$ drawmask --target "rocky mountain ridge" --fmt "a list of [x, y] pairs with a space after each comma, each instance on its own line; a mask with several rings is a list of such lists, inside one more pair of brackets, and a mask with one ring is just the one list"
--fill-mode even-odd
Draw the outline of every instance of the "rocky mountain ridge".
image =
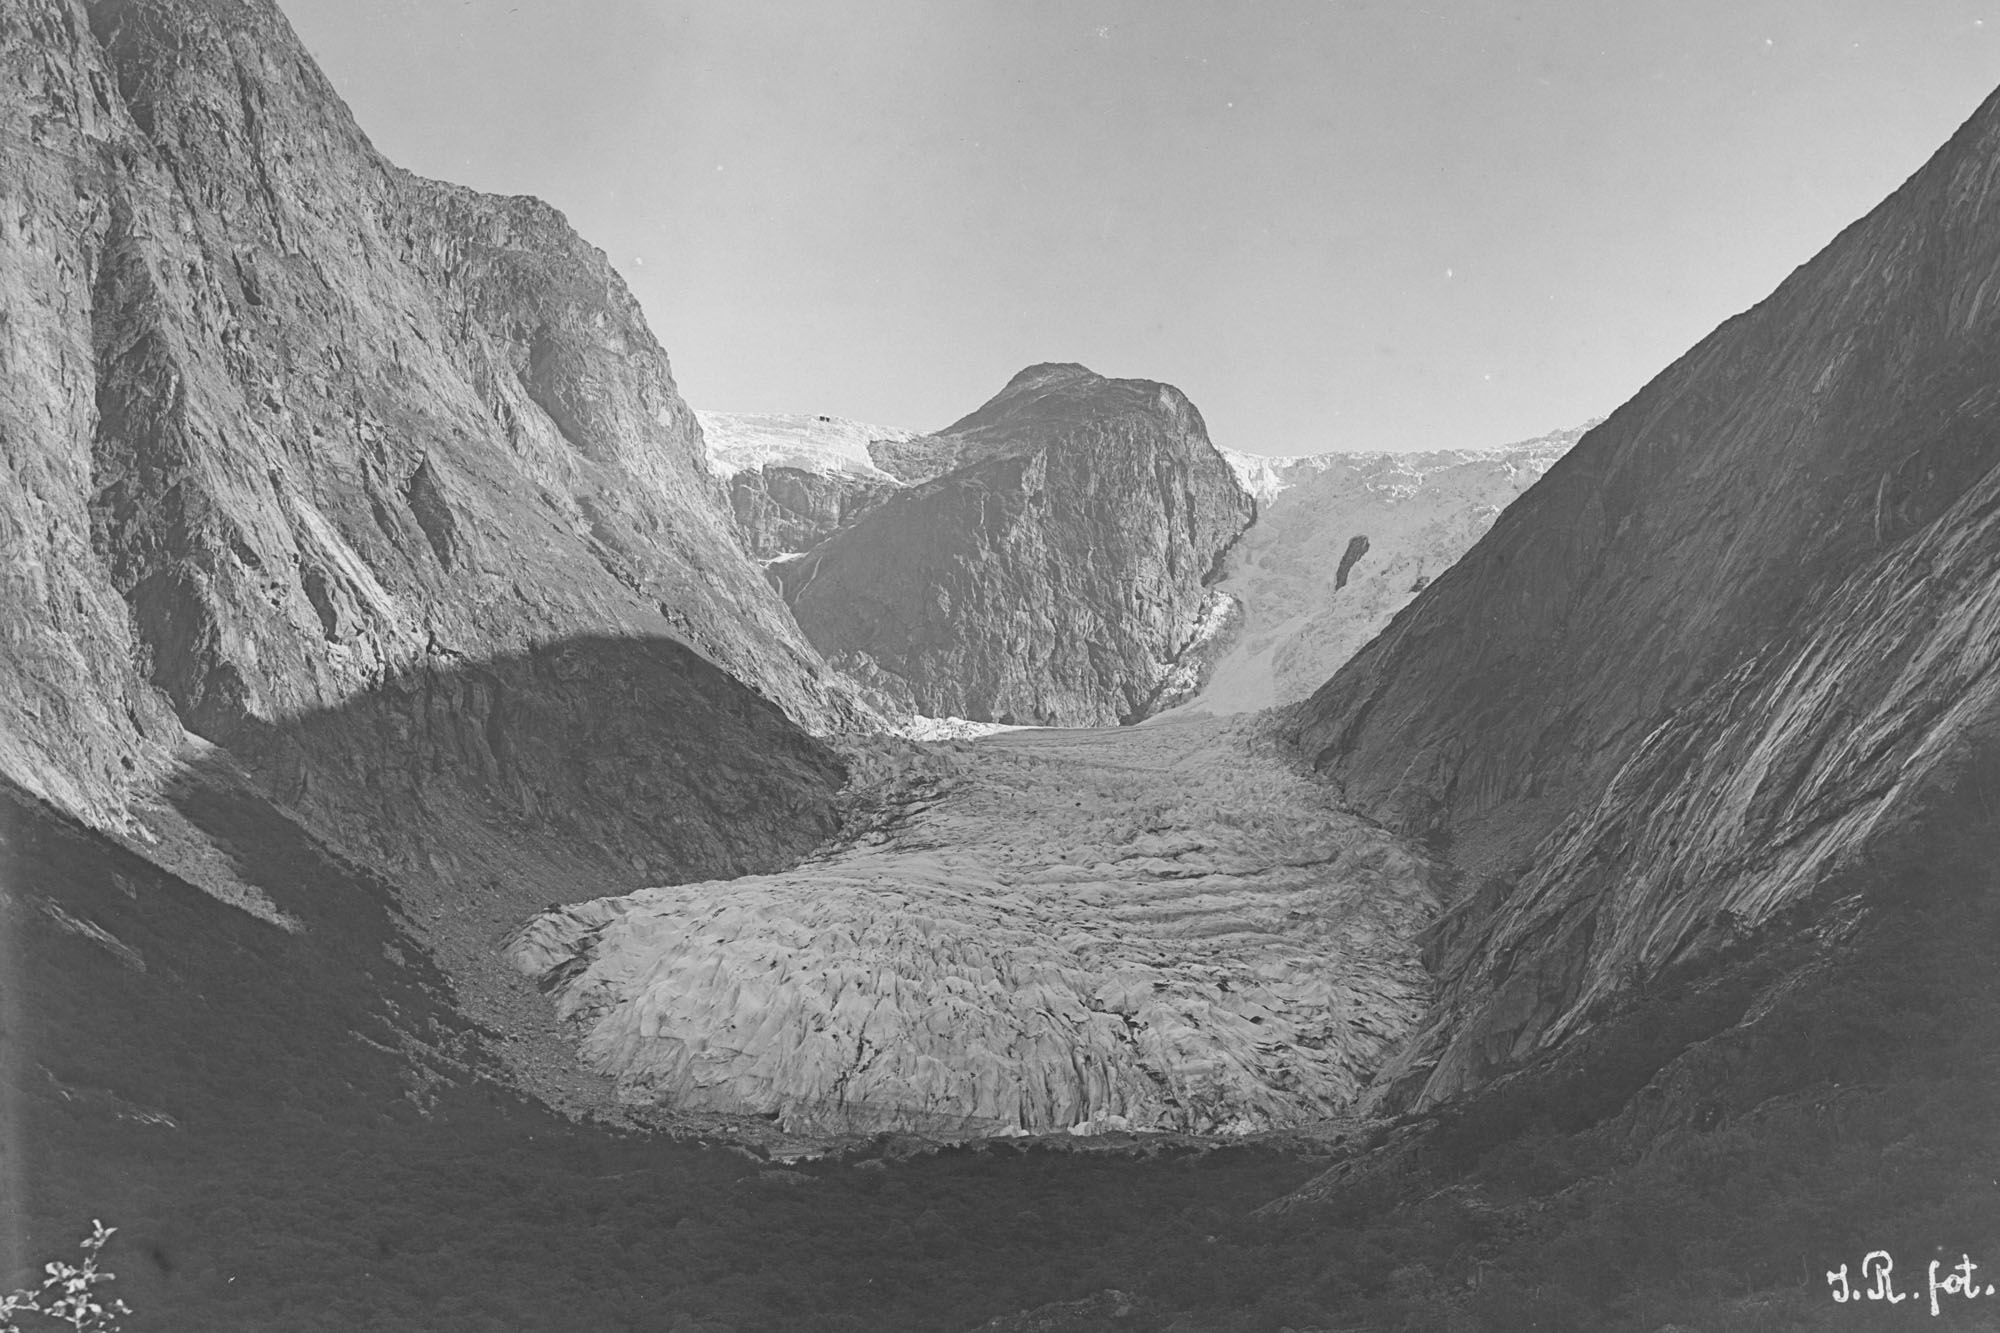
[[1467, 1091], [1577, 1040], [1668, 975], [1717, 975], [1814, 938], [1805, 958], [1833, 957], [1839, 939], [1902, 910], [1909, 882], [1926, 874], [1921, 850], [1975, 837], [1991, 811], [1968, 817], [1967, 786], [1989, 767], [2000, 644], [1988, 633], [2000, 393], [1991, 372], [2000, 323], [1989, 289], [2000, 264], [2000, 97], [1994, 97], [1900, 189], [1749, 312], [1723, 325], [1596, 429], [1499, 518], [1491, 532], [1304, 706], [1300, 739], [1357, 809], [1442, 848], [1485, 883], [1433, 930], [1429, 953], [1444, 988], [1426, 1031], [1384, 1080], [1386, 1104], [1425, 1106]]
[[1026, 368], [986, 405], [936, 435], [869, 444], [870, 459], [905, 485], [803, 554], [770, 567], [802, 629], [828, 660], [874, 692], [888, 711], [1012, 724], [1091, 725], [1138, 721], [1196, 689], [1225, 624], [1228, 603], [1210, 588], [1220, 557], [1252, 518], [1253, 504], [1209, 440], [1199, 413], [1179, 390], [1149, 381], [1107, 379], [1080, 366], [1051, 364]]

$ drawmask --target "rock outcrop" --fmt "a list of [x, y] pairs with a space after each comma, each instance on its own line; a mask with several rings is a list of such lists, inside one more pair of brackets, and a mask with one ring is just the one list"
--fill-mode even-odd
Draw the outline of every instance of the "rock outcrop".
[[586, 1064], [616, 1079], [624, 1099], [674, 1110], [772, 1117], [796, 1133], [911, 1131], [950, 1136], [1123, 1129], [1235, 1134], [1313, 1122], [1343, 1110], [1428, 999], [1412, 940], [1438, 906], [1442, 884], [1425, 856], [1335, 807], [1250, 724], [1208, 720], [1129, 731], [1019, 732], [960, 748], [956, 771], [909, 782], [870, 833], [786, 873], [659, 888], [554, 910], [533, 920], [508, 951], [581, 1026]]
[[914, 438], [914, 432], [868, 426], [833, 417], [705, 412], [698, 412], [710, 465], [727, 482], [737, 527], [752, 557], [767, 561], [806, 551], [881, 502], [903, 484], [873, 463], [869, 450], [873, 441], [888, 445]]
[[736, 473], [730, 480], [732, 507], [751, 555], [766, 560], [804, 552], [879, 504], [899, 487], [891, 480], [874, 480], [810, 469], [774, 465]]
[[[653, 877], [776, 864], [827, 828], [838, 764], [792, 724], [833, 732], [863, 720], [731, 533], [726, 506], [662, 351], [616, 272], [545, 203], [480, 194], [408, 174], [377, 155], [269, 0], [19, 0], [0, 16], [0, 287], [0, 436], [5, 690], [0, 690], [0, 770], [104, 826], [169, 771], [189, 735], [220, 746], [306, 810], [369, 810], [359, 825], [320, 828], [345, 846], [392, 837], [425, 875], [457, 863], [507, 865], [517, 815], [570, 850], [575, 880], [604, 885], [605, 849], [560, 830], [697, 823], [650, 848], [707, 848], [684, 864], [618, 872]], [[555, 782], [557, 720], [616, 712], [632, 723], [604, 741], [632, 765], [649, 755], [693, 791], [714, 755], [771, 756], [774, 798], [802, 820], [760, 849], [726, 801], [648, 805], [639, 787]], [[470, 822], [439, 813], [469, 789], [497, 801]]]
[[1749, 312], [1725, 324], [1590, 433], [1305, 707], [1301, 735], [1322, 769], [1360, 810], [1431, 841], [1487, 880], [1433, 931], [1430, 959], [1444, 982], [1438, 1009], [1383, 1083], [1390, 1104], [1437, 1102], [1575, 1039], [1671, 977], [1703, 977], [1788, 946], [1815, 960], [1913, 891], [1925, 846], [1941, 850], [1993, 821], [1976, 788], [1995, 770], [2000, 709], [2000, 523], [2000, 377], [2000, 96], [1992, 98], [1917, 175]]
[[1254, 505], [1208, 438], [1199, 413], [1178, 389], [1148, 381], [1107, 379], [1075, 365], [1039, 365], [1019, 373], [992, 401], [935, 436], [871, 445], [873, 463], [908, 485], [803, 555], [772, 567], [803, 630], [827, 658], [904, 711], [1006, 723], [1085, 726], [1138, 721], [1193, 691], [1230, 620], [1230, 603], [1211, 588], [1221, 557], [1253, 517]]
[[1296, 703], [1310, 695], [1485, 532], [1503, 509], [1582, 436], [1586, 426], [1491, 450], [1448, 450], [1419, 453], [1339, 452], [1293, 457], [1264, 457], [1224, 451], [1244, 485], [1257, 498], [1257, 519], [1229, 555], [1218, 588], [1243, 607], [1243, 624], [1201, 691], [1182, 710], [1225, 713]]

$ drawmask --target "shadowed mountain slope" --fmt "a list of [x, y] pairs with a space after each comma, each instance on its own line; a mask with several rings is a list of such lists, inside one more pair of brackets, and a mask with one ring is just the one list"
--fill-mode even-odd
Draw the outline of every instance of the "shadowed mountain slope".
[[1724, 324], [1594, 430], [1502, 515], [1491, 532], [1314, 698], [1301, 734], [1352, 801], [1410, 830], [1451, 834], [1465, 859], [1498, 862], [1532, 844], [1600, 789], [1660, 720], [1763, 646], [1795, 631], [1815, 599], [1936, 521], [1991, 468], [2000, 389], [1991, 368], [2000, 325], [2000, 151], [2000, 112], [1990, 100], [1919, 173], [1752, 310]]
[[[1444, 984], [1425, 1034], [1386, 1075], [1389, 1104], [1443, 1099], [1587, 1034], [1665, 976], [1723, 971], [1811, 938], [1827, 948], [1895, 901], [1909, 848], [1941, 834], [1938, 810], [1967, 811], [1966, 775], [1988, 768], [2000, 715], [2000, 521], [2000, 99], [1990, 99], [1921, 171], [1750, 312], [1727, 323], [1597, 428], [1501, 517], [1490, 533], [1303, 707], [1301, 738], [1356, 807], [1435, 844], [1487, 879], [1432, 931], [1430, 960]], [[1769, 1001], [1746, 991], [1737, 1018]]]
[[1221, 556], [1252, 518], [1255, 507], [1207, 436], [1199, 413], [1178, 389], [1148, 381], [1106, 379], [1076, 365], [1040, 365], [1022, 371], [991, 401], [936, 436], [872, 444], [874, 464], [908, 484], [799, 558], [772, 566], [802, 629], [827, 658], [893, 703], [925, 715], [1022, 724], [1091, 725], [1136, 721], [1194, 690], [1217, 641], [1228, 602], [1209, 589]]
[[562, 1086], [540, 1084], [549, 1052], [518, 1041], [538, 1028], [541, 1005], [499, 960], [499, 947], [528, 912], [638, 886], [776, 870], [790, 865], [838, 827], [833, 795], [843, 779], [842, 763], [826, 745], [798, 730], [777, 707], [676, 641], [584, 638], [475, 663], [430, 658], [327, 710], [273, 723], [246, 724], [227, 749], [194, 760], [188, 771], [226, 782], [247, 768], [261, 791], [340, 853], [384, 873], [396, 887], [410, 928], [451, 977], [460, 1009], [491, 1032], [525, 1084], [558, 1105], [573, 1100]]

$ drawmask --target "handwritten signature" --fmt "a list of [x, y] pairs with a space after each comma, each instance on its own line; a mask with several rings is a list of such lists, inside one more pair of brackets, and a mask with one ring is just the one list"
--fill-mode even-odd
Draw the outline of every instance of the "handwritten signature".
[[[1905, 1300], [1923, 1294], [1914, 1289], [1906, 1292], [1897, 1290], [1892, 1254], [1879, 1249], [1866, 1255], [1861, 1263], [1858, 1279], [1850, 1277], [1849, 1264], [1826, 1273], [1835, 1303], [1866, 1300], [1899, 1304]], [[2000, 1288], [1993, 1283], [1981, 1283], [1977, 1277], [1979, 1266], [1968, 1256], [1962, 1256], [1959, 1263], [1947, 1268], [1943, 1260], [1931, 1260], [1926, 1275], [1929, 1314], [1935, 1317], [1941, 1313], [1941, 1299], [1993, 1297]]]

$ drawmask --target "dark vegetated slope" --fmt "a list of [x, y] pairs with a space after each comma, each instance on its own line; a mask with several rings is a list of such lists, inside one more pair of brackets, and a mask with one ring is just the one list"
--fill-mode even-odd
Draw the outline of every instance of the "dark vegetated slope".
[[25, 1281], [27, 1261], [68, 1250], [93, 1215], [121, 1228], [107, 1256], [137, 1333], [275, 1328], [460, 1330], [669, 1327], [684, 1312], [752, 1331], [947, 1330], [998, 1312], [1153, 1282], [1163, 1250], [1201, 1267], [1177, 1279], [1222, 1291], [1254, 1232], [1247, 1211], [1303, 1177], [1299, 1161], [1272, 1150], [1168, 1151], [1144, 1158], [1005, 1146], [949, 1151], [862, 1169], [843, 1161], [782, 1168], [721, 1148], [565, 1123], [483, 1078], [477, 1039], [450, 1006], [448, 987], [398, 924], [390, 886], [330, 852], [261, 800], [216, 781], [190, 780], [175, 795], [186, 816], [304, 926], [290, 934], [226, 907], [14, 789], [6, 795], [0, 1024], [4, 1024], [9, 1246], [0, 1282]]
[[[1713, 1330], [1900, 1327], [1925, 1309], [1837, 1307], [1825, 1274], [1881, 1248], [1897, 1257], [1902, 1291], [1921, 1290], [1925, 1264], [1970, 1256], [1992, 1272], [2000, 1244], [2000, 977], [1991, 964], [2000, 945], [1992, 798], [2000, 764], [1990, 761], [1936, 807], [1937, 823], [1872, 862], [1864, 894], [1819, 914], [1819, 940], [1744, 941], [1730, 970], [1664, 977], [1563, 1048], [1446, 1105], [1378, 1131], [1364, 1150], [1267, 1211], [1294, 1252], [1311, 1244], [1353, 1261], [1312, 1280], [1299, 1254], [1291, 1299], [1320, 1319], [1372, 1319], [1387, 1327], [1653, 1331], [1666, 1322]], [[1984, 1327], [1991, 1307], [1948, 1301], [1938, 1327]]]
[[482, 662], [435, 654], [332, 708], [240, 729], [231, 748], [196, 765], [224, 771], [245, 763], [272, 797], [346, 852], [394, 875], [407, 893], [434, 894], [453, 912], [505, 909], [509, 928], [531, 907], [640, 885], [726, 877], [789, 865], [836, 828], [832, 795], [843, 779], [842, 763], [828, 746], [798, 730], [777, 707], [677, 641], [594, 638], [570, 639]]
[[1200, 678], [1194, 656], [1214, 646], [1200, 637], [1220, 557], [1253, 517], [1253, 503], [1209, 440], [1199, 414], [1178, 390], [1146, 380], [1108, 380], [1076, 365], [1044, 365], [1023, 370], [991, 402], [934, 437], [872, 445], [878, 465], [914, 486], [889, 497], [803, 556], [772, 568], [803, 630], [822, 652], [888, 698], [923, 714], [1031, 724], [1092, 725], [1137, 721], [1194, 689]]

